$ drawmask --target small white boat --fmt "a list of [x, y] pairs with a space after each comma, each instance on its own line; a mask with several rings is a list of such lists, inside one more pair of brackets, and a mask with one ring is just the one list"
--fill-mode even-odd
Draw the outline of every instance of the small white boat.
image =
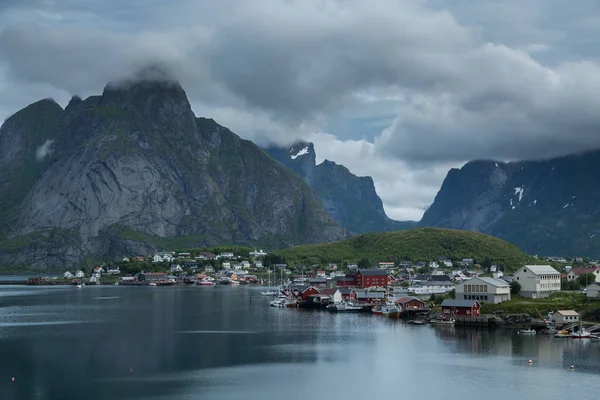
[[278, 292], [274, 290], [269, 290], [265, 291], [261, 291], [261, 295], [266, 296], [277, 296], [278, 294]]
[[77, 283], [76, 288], [82, 288], [82, 284], [78, 284]]
[[213, 286], [217, 284], [213, 281], [205, 280], [204, 279], [195, 282], [194, 285], [201, 286]]
[[583, 326], [579, 326], [579, 327], [576, 326], [571, 334], [571, 337], [575, 339], [588, 339], [592, 336], [591, 332], [587, 331]]
[[453, 319], [432, 319], [430, 322], [430, 324], [437, 325], [454, 325], [456, 321]]
[[410, 320], [406, 323], [412, 324], [419, 325], [424, 325], [425, 322], [422, 320]]
[[150, 281], [149, 286], [157, 286], [157, 283], [153, 282], [151, 282]]
[[269, 303], [270, 306], [273, 307], [281, 308], [285, 306], [285, 302], [284, 299], [274, 299], [276, 300], [271, 300]]
[[518, 331], [518, 334], [527, 335], [535, 335], [536, 333], [536, 331], [532, 329], [522, 329]]
[[401, 312], [400, 310], [396, 305], [392, 304], [385, 304], [387, 305], [382, 305], [381, 310], [383, 316], [394, 317], [399, 316]]

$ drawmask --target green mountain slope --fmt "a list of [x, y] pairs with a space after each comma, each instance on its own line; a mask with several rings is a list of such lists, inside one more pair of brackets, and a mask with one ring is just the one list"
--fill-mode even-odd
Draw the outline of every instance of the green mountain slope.
[[506, 271], [512, 271], [527, 263], [536, 263], [536, 259], [527, 255], [515, 246], [503, 240], [485, 234], [469, 231], [435, 228], [417, 228], [396, 232], [372, 233], [362, 235], [334, 243], [298, 246], [278, 251], [277, 255], [284, 257], [289, 262], [295, 264], [307, 264], [335, 262], [357, 262], [362, 259], [367, 259], [373, 263], [384, 261], [392, 261], [396, 262], [401, 260], [422, 261], [438, 260], [439, 257], [446, 257], [456, 261], [465, 258], [473, 258], [476, 263], [482, 263], [486, 261], [503, 266]]

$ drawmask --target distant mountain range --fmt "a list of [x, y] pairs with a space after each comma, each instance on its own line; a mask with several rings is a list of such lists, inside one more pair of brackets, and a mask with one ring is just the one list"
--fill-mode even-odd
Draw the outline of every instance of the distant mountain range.
[[421, 226], [441, 227], [472, 230], [487, 233], [514, 243], [529, 254], [552, 255], [574, 255], [600, 257], [600, 186], [600, 150], [583, 154], [566, 156], [544, 161], [531, 161], [508, 163], [493, 161], [471, 161], [461, 168], [450, 170], [432, 205], [428, 208], [419, 224]]
[[392, 220], [385, 213], [382, 201], [375, 191], [374, 183], [372, 177], [359, 177], [353, 174], [345, 167], [334, 162], [327, 160], [317, 165], [314, 144], [309, 142], [299, 141], [290, 146], [282, 147], [273, 146], [265, 149], [268, 154], [289, 169], [297, 174], [315, 191], [334, 220], [346, 229], [354, 233], [359, 233], [402, 230], [415, 226], [417, 222]]

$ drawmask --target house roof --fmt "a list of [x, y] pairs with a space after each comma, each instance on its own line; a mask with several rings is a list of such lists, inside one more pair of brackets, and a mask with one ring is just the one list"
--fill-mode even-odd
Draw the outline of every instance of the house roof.
[[442, 303], [441, 304], [442, 307], [472, 307], [477, 303], [479, 303], [475, 300], [460, 300], [448, 299], [444, 299]]
[[364, 276], [388, 276], [388, 274], [387, 270], [383, 269], [359, 269], [358, 272], [359, 272]]
[[574, 274], [578, 276], [582, 275], [586, 273], [593, 273], [598, 270], [598, 267], [586, 267], [582, 268], [576, 268], [571, 270]]
[[450, 282], [451, 280], [451, 278], [447, 275], [432, 275], [429, 279], [429, 281], [444, 282]]
[[560, 273], [550, 265], [526, 265], [522, 268], [526, 268], [528, 269], [536, 275], [558, 274]]
[[329, 295], [322, 293], [318, 293], [316, 294], [312, 294], [307, 297], [314, 297], [325, 298], [329, 298]]
[[341, 294], [344, 295], [350, 295], [354, 290], [355, 289], [347, 288], [342, 288], [344, 289], [340, 289]]
[[412, 279], [415, 280], [420, 280], [424, 281], [428, 280], [430, 276], [423, 274], [418, 274]]
[[357, 291], [356, 293], [357, 297], [364, 298], [383, 298], [385, 297], [385, 293], [384, 292], [372, 291], [374, 292]]
[[403, 297], [397, 300], [396, 299], [396, 303], [404, 304], [409, 302], [413, 300], [416, 300], [422, 303], [423, 303], [421, 300], [415, 297], [409, 296], [405, 297]]
[[166, 273], [156, 272], [154, 273], [143, 273], [144, 276], [166, 276]]
[[556, 313], [561, 315], [564, 316], [580, 316], [578, 315], [580, 314], [573, 310], [557, 310]]
[[[496, 287], [508, 287], [509, 285], [506, 281], [498, 279], [491, 278], [489, 277], [478, 277], [472, 279], [477, 279]], [[466, 281], [462, 282], [467, 284], [470, 280]]]
[[323, 294], [329, 295], [333, 295], [340, 289], [334, 288], [324, 288], [326, 289], [322, 289], [321, 292]]

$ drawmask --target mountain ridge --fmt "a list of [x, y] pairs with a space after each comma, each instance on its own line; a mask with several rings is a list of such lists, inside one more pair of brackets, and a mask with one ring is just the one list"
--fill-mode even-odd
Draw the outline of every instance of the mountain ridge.
[[600, 209], [595, 200], [600, 194], [596, 183], [600, 177], [600, 150], [591, 151], [543, 160], [505, 163], [491, 160], [476, 160], [465, 164], [462, 168], [449, 171], [433, 203], [425, 213], [418, 225], [473, 230], [483, 232], [508, 240], [529, 253], [559, 256], [600, 256]]
[[348, 230], [357, 234], [369, 232], [403, 230], [414, 226], [417, 222], [407, 221], [396, 221], [391, 219], [386, 215], [381, 198], [377, 195], [373, 179], [369, 176], [361, 177], [354, 175], [344, 166], [329, 160], [325, 160], [317, 165], [315, 148], [313, 142], [297, 141], [288, 146], [269, 146], [264, 149], [268, 154], [287, 168], [300, 176], [319, 196], [325, 207], [334, 220]]

